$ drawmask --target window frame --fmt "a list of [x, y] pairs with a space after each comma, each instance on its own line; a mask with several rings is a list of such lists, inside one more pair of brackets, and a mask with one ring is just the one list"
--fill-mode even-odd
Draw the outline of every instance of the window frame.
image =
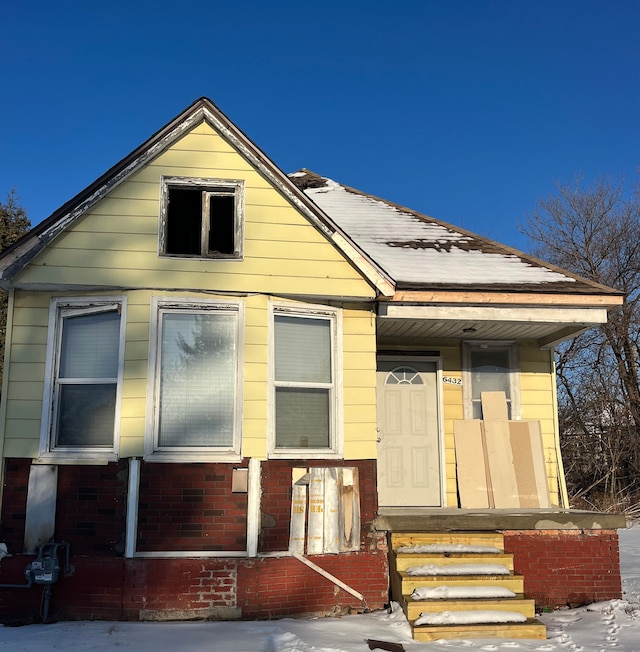
[[[245, 204], [244, 196], [245, 181], [241, 179], [228, 179], [196, 177], [161, 176], [160, 191], [160, 202], [158, 255], [162, 257], [196, 259], [201, 260], [220, 260], [243, 261], [244, 220]], [[199, 254], [172, 253], [167, 251], [167, 240], [169, 193], [171, 188], [194, 189], [199, 189], [205, 194], [201, 205], [201, 250]], [[209, 232], [209, 221], [207, 216], [210, 196], [226, 196], [233, 195], [234, 199], [234, 222], [233, 226], [234, 240], [234, 250], [231, 254], [205, 250]]]
[[[120, 428], [125, 345], [126, 337], [126, 315], [127, 297], [119, 296], [56, 297], [51, 299], [49, 309], [45, 379], [41, 419], [39, 459], [60, 464], [88, 463], [105, 464], [112, 461], [117, 461], [120, 444]], [[61, 350], [64, 319], [73, 316], [80, 316], [111, 311], [117, 309], [120, 316], [116, 386], [113, 441], [111, 447], [99, 446], [61, 446], [54, 444], [56, 437], [56, 419], [58, 411], [58, 374]]]
[[[270, 301], [269, 311], [268, 420], [267, 438], [268, 442], [268, 458], [273, 459], [342, 459], [344, 447], [343, 385], [343, 315], [342, 308], [310, 304], [290, 304]], [[275, 318], [278, 314], [303, 319], [325, 319], [331, 323], [331, 366], [332, 380], [331, 384], [321, 383], [304, 384], [288, 381], [275, 381]], [[330, 384], [329, 401], [329, 446], [325, 448], [285, 448], [276, 446], [276, 387], [326, 387]]]
[[509, 368], [508, 377], [510, 396], [508, 400], [511, 408], [510, 420], [517, 420], [521, 419], [520, 390], [520, 370], [517, 344], [513, 341], [492, 341], [470, 340], [463, 342], [463, 391], [464, 413], [465, 419], [474, 419], [473, 412], [473, 390], [472, 386], [473, 370], [471, 364], [471, 352], [480, 350], [501, 351], [507, 352]]
[[[244, 327], [244, 302], [229, 300], [209, 300], [167, 297], [151, 297], [150, 310], [149, 351], [147, 377], [147, 403], [144, 454], [144, 460], [152, 462], [237, 462], [241, 460], [241, 452], [243, 421], [243, 359], [244, 343], [243, 333]], [[185, 313], [199, 313], [214, 312], [235, 315], [236, 321], [235, 328], [236, 346], [234, 398], [233, 437], [232, 446], [202, 446], [162, 447], [158, 446], [158, 432], [160, 403], [161, 327], [161, 315], [168, 313]]]

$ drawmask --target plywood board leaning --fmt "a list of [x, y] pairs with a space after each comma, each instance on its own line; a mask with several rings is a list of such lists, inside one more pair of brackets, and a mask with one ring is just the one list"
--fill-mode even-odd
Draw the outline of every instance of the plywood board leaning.
[[538, 421], [528, 421], [530, 430], [532, 457], [537, 488], [539, 503], [540, 508], [551, 508], [551, 499], [547, 474], [540, 422]]
[[518, 421], [509, 421], [510, 440], [518, 489], [519, 501], [519, 506], [523, 508], [540, 508], [540, 503], [536, 481], [531, 441], [531, 434], [528, 422]]
[[339, 542], [339, 481], [341, 485], [341, 470], [335, 467], [329, 467], [324, 469], [324, 533], [323, 552], [328, 553], [338, 553], [340, 549]]
[[519, 492], [510, 439], [509, 420], [493, 420], [484, 422], [486, 446], [490, 478], [495, 508], [520, 508]]
[[482, 434], [482, 425], [480, 420], [466, 420], [464, 421], [454, 421], [454, 432], [459, 499], [461, 508], [489, 508], [489, 495], [484, 460], [484, 450]]
[[482, 416], [484, 421], [504, 420], [508, 420], [508, 408], [506, 399], [506, 395], [504, 391], [489, 391], [485, 392], [481, 392]]
[[309, 495], [309, 508], [307, 532], [307, 554], [322, 554], [324, 543], [324, 511], [325, 507], [324, 492], [324, 468], [313, 468], [310, 470]]
[[359, 480], [358, 469], [354, 467], [344, 467], [338, 471], [342, 473], [341, 500], [339, 504], [340, 510], [340, 552], [360, 550], [360, 507]]
[[307, 487], [294, 484], [292, 491], [292, 499], [290, 529], [289, 551], [304, 554], [305, 534], [306, 509], [307, 493]]

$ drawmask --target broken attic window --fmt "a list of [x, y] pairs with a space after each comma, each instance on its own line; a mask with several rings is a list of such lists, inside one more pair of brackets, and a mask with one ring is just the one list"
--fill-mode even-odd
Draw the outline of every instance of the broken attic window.
[[240, 186], [234, 183], [228, 187], [223, 185], [203, 186], [199, 184], [184, 183], [175, 185], [169, 183], [165, 186], [162, 242], [161, 250], [164, 254], [182, 256], [236, 258], [241, 258], [241, 207]]

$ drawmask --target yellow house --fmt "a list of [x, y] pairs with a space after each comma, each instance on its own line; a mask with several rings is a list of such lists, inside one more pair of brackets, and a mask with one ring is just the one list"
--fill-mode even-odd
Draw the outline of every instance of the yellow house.
[[[0, 617], [23, 618], [37, 608], [39, 592], [14, 590], [30, 558], [49, 540], [67, 542], [76, 572], [55, 582], [51, 610], [60, 617], [157, 619], [187, 617], [261, 617], [382, 606], [392, 597], [406, 602], [394, 540], [418, 542], [418, 534], [459, 533], [470, 546], [470, 531], [499, 537], [500, 555], [515, 555], [516, 570], [539, 603], [558, 605], [620, 595], [616, 532], [621, 519], [569, 511], [559, 450], [553, 357], [554, 345], [606, 319], [608, 309], [622, 303], [620, 294], [463, 230], [352, 189], [304, 169], [286, 176], [209, 99], [201, 98], [0, 256], [0, 284], [10, 293], [5, 366], [0, 413], [3, 491], [1, 537], [13, 556], [0, 561]], [[564, 546], [579, 563], [600, 554], [602, 566], [578, 581], [559, 575], [556, 552]], [[518, 561], [518, 550], [538, 549], [545, 572]], [[540, 635], [528, 613], [524, 635]]]

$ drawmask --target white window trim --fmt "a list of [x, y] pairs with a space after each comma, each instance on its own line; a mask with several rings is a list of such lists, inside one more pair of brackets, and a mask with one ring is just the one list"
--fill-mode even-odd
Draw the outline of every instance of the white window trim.
[[[111, 461], [117, 461], [120, 441], [120, 430], [124, 357], [126, 334], [126, 311], [127, 301], [126, 296], [88, 296], [86, 297], [58, 297], [51, 300], [49, 312], [47, 344], [47, 356], [45, 366], [45, 381], [42, 406], [39, 460], [43, 462], [54, 462], [58, 464], [105, 464]], [[62, 316], [61, 311], [65, 309], [76, 311], [78, 315], [90, 314], [94, 312], [102, 312], [111, 307], [117, 307], [120, 312], [120, 328], [119, 351], [114, 422], [113, 446], [109, 448], [103, 447], [53, 447], [53, 418], [55, 411], [54, 401], [55, 397], [55, 377], [58, 357], [60, 353]]]
[[468, 340], [463, 343], [463, 370], [462, 374], [463, 380], [463, 391], [464, 413], [465, 419], [473, 419], [472, 392], [471, 351], [481, 349], [507, 351], [509, 362], [509, 383], [511, 398], [511, 420], [520, 420], [520, 374], [517, 344], [513, 340], [501, 341]]
[[[340, 308], [310, 304], [294, 304], [275, 302], [269, 302], [269, 346], [267, 419], [268, 423], [267, 430], [268, 457], [272, 459], [342, 459], [344, 450], [343, 363], [343, 314]], [[304, 448], [276, 448], [275, 419], [275, 317], [278, 313], [303, 318], [324, 318], [330, 320], [332, 328], [332, 368], [333, 386], [330, 395], [330, 405], [332, 412], [330, 419], [330, 446], [324, 449]]]
[[[144, 451], [144, 460], [151, 462], [237, 462], [241, 460], [241, 452], [243, 413], [242, 371], [243, 367], [244, 337], [244, 302], [240, 301], [223, 300], [177, 299], [173, 297], [152, 297], [151, 302], [148, 367], [147, 374], [147, 391], [146, 424]], [[188, 447], [159, 450], [157, 446], [157, 435], [160, 351], [159, 332], [159, 314], [162, 309], [205, 311], [232, 313], [236, 314], [236, 336], [237, 350], [235, 379], [236, 377], [233, 443], [231, 447]]]
[[[194, 177], [161, 176], [160, 191], [160, 213], [158, 255], [164, 257], [206, 260], [217, 260], [242, 261], [244, 254], [244, 194], [245, 181], [241, 179], [229, 179]], [[233, 254], [209, 254], [202, 251], [200, 255], [173, 254], [166, 251], [166, 236], [168, 213], [168, 199], [170, 187], [181, 187], [199, 187], [207, 193], [206, 204], [208, 208], [209, 196], [222, 194], [222, 190], [233, 190], [235, 203], [234, 212], [235, 217], [234, 232], [234, 238], [235, 250]], [[202, 241], [201, 245], [204, 250], [204, 241], [207, 228], [203, 220]]]

